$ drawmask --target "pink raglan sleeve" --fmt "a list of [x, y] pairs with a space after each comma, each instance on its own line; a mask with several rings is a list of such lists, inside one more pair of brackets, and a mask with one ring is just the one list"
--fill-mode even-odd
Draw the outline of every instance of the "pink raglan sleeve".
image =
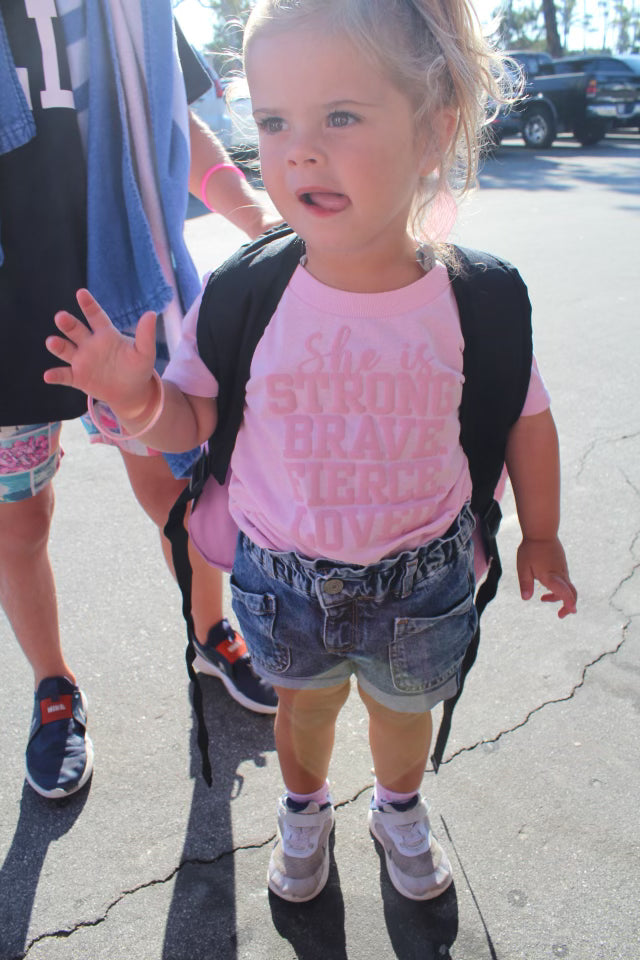
[[531, 416], [542, 412], [550, 406], [550, 396], [539, 370], [535, 355], [532, 364], [531, 374], [528, 391], [522, 411], [520, 416]]
[[201, 359], [198, 353], [196, 336], [198, 316], [203, 293], [208, 279], [208, 274], [204, 279], [201, 291], [182, 321], [181, 335], [176, 348], [163, 374], [163, 378], [177, 385], [183, 393], [201, 397], [218, 397], [218, 385], [216, 379]]

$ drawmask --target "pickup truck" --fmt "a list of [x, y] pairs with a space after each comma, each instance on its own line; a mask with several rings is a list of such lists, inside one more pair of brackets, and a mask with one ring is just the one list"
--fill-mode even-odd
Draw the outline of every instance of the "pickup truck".
[[570, 132], [584, 146], [592, 145], [600, 141], [617, 120], [633, 113], [640, 98], [640, 78], [621, 75], [619, 71], [608, 69], [606, 57], [591, 63], [589, 58], [563, 58], [554, 60], [546, 54], [516, 51], [508, 54], [520, 67], [524, 75], [525, 83], [522, 98], [509, 110], [501, 110], [491, 125], [490, 134], [495, 143], [507, 136], [521, 133], [527, 148], [548, 148], [560, 132]]

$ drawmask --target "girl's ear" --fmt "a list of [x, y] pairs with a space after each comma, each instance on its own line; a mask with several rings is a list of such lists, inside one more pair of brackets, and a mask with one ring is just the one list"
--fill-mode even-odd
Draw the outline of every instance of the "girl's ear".
[[443, 107], [435, 112], [430, 119], [429, 128], [423, 135], [424, 147], [422, 157], [422, 165], [420, 169], [420, 175], [426, 178], [434, 169], [440, 165], [442, 156], [446, 153], [455, 133], [458, 121], [458, 111], [452, 107]]

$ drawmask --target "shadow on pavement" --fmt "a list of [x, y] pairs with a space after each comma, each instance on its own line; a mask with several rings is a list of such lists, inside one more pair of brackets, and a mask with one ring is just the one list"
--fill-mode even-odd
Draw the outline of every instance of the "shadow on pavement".
[[24, 955], [30, 920], [41, 871], [50, 845], [62, 837], [70, 830], [81, 813], [87, 800], [91, 781], [77, 793], [68, 798], [57, 800], [48, 800], [39, 796], [25, 781], [20, 806], [20, 814], [12, 842], [0, 871], [0, 960], [10, 960]]
[[380, 884], [386, 924], [395, 957], [399, 960], [451, 960], [450, 952], [458, 933], [458, 903], [454, 883], [436, 899], [424, 901], [412, 901], [397, 892], [389, 879], [383, 847], [374, 839], [376, 851], [380, 860]]
[[191, 732], [190, 755], [194, 789], [182, 856], [166, 924], [162, 958], [166, 960], [234, 960], [238, 955], [238, 933], [236, 927], [236, 888], [231, 801], [240, 796], [244, 783], [239, 767], [249, 760], [259, 767], [265, 765], [265, 754], [274, 750], [273, 717], [251, 713], [229, 698], [220, 681], [201, 675], [204, 713], [210, 738], [209, 748], [214, 784], [209, 789], [201, 776], [201, 761], [196, 739], [195, 719]]
[[290, 903], [269, 892], [269, 903], [274, 925], [280, 936], [289, 941], [298, 960], [347, 960], [345, 928], [345, 910], [334, 853], [335, 832], [330, 837], [330, 871], [326, 887], [318, 897], [311, 901], [299, 904]]
[[[586, 148], [569, 139], [559, 140], [550, 148], [543, 150], [530, 150], [519, 141], [505, 141], [482, 161], [479, 172], [480, 189], [505, 188], [533, 191], [540, 189], [562, 192], [575, 191], [582, 184], [599, 184], [619, 193], [637, 195], [639, 182], [638, 165], [640, 158], [640, 138], [636, 136], [611, 135], [595, 146]], [[617, 162], [614, 169], [610, 161], [615, 158]]]

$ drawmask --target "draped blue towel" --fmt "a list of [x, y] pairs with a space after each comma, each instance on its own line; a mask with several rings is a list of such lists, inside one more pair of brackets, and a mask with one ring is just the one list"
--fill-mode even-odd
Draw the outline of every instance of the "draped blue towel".
[[[122, 330], [133, 328], [145, 310], [161, 311], [173, 297], [155, 253], [152, 235], [143, 207], [133, 164], [126, 110], [108, 0], [85, 0], [89, 71], [87, 156], [88, 228], [87, 285], [117, 326]], [[185, 313], [200, 290], [199, 276], [184, 242], [183, 229], [187, 203], [190, 156], [187, 137], [174, 117], [173, 62], [174, 31], [171, 4], [140, 0], [145, 40], [145, 71], [159, 191], [182, 309]], [[78, 23], [65, 15], [62, 19], [68, 44], [74, 40]], [[87, 92], [79, 89], [77, 106], [80, 110]]]
[[[88, 210], [87, 215], [88, 246], [87, 285], [119, 329], [131, 329], [145, 310], [161, 311], [173, 297], [155, 253], [153, 241], [135, 176], [124, 98], [108, 0], [85, 0], [83, 7], [68, 1], [59, 3], [67, 47], [85, 36], [88, 43], [88, 81], [73, 89], [77, 111], [88, 110], [87, 159]], [[158, 186], [182, 309], [184, 313], [200, 291], [200, 279], [184, 242], [183, 229], [188, 199], [188, 180], [190, 160], [188, 138], [174, 114], [174, 31], [171, 4], [140, 0], [145, 40], [145, 68]], [[18, 80], [0, 10], [0, 153], [17, 148], [35, 136], [35, 125], [23, 91]], [[184, 106], [184, 91], [175, 91], [176, 101]]]

